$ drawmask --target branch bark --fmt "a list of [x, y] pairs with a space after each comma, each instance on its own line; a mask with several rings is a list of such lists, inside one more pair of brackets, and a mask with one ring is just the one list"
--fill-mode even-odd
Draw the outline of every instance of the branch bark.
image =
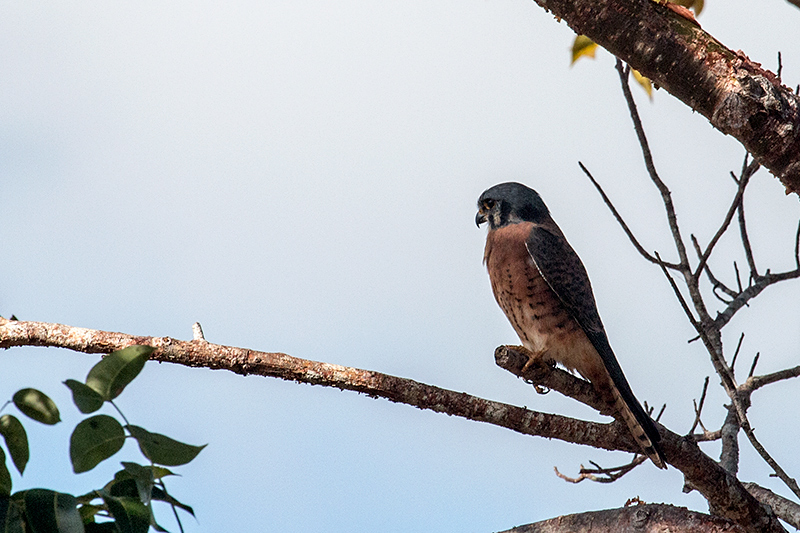
[[[784, 531], [771, 509], [762, 505], [744, 488], [737, 478], [700, 450], [692, 436], [680, 436], [657, 423], [662, 438], [661, 445], [668, 463], [683, 473], [687, 485], [700, 492], [706, 498], [713, 513], [733, 521], [750, 531], [768, 532]], [[496, 360], [501, 367], [523, 378], [554, 389], [569, 395], [569, 385], [561, 385], [560, 381], [567, 381], [563, 375], [557, 373], [557, 379], [540, 378], [544, 367], [532, 368], [523, 374], [522, 370], [528, 359], [526, 355], [513, 347], [499, 347], [496, 353]], [[603, 400], [598, 397], [591, 399], [580, 396], [576, 398], [588, 405], [599, 405]], [[584, 395], [596, 394], [592, 388], [591, 392], [584, 390], [580, 392]], [[564, 372], [568, 376], [577, 381], [581, 380]]]
[[644, 533], [659, 533], [665, 531], [673, 533], [745, 533], [744, 529], [724, 519], [665, 504], [647, 504], [564, 516], [513, 528], [501, 533], [611, 533], [633, 531]]
[[[356, 391], [393, 401], [505, 427], [524, 434], [541, 436], [604, 449], [637, 453], [639, 449], [623, 423], [602, 424], [533, 411], [381, 373], [296, 358], [282, 353], [270, 353], [209, 343], [204, 340], [182, 341], [167, 337], [149, 337], [71, 327], [66, 325], [8, 320], [0, 317], [0, 348], [19, 346], [43, 346], [60, 347], [86, 353], [107, 353], [135, 344], [149, 345], [156, 348], [150, 359], [193, 367], [228, 370], [243, 375], [254, 374]], [[753, 532], [785, 532], [773, 513], [749, 494], [737, 479], [702, 452], [691, 437], [681, 437], [660, 426], [663, 449], [669, 463], [682, 472], [688, 482], [705, 496], [714, 512]], [[522, 376], [521, 371], [528, 357], [510, 347], [500, 347], [495, 358], [504, 361], [510, 371], [527, 379], [538, 379], [540, 385], [571, 393], [589, 405], [603, 405], [589, 384], [564, 372], [547, 372], [547, 368], [530, 369]]]
[[651, 0], [535, 0], [539, 5], [567, 23], [577, 33], [585, 35], [627, 63], [709, 120], [716, 129], [737, 139], [758, 161], [780, 179], [788, 192], [800, 193], [800, 97], [785, 86], [775, 74], [763, 68], [740, 51], [732, 51], [691, 21], [680, 16], [664, 6]]
[[151, 346], [157, 349], [149, 359], [192, 367], [227, 370], [242, 375], [257, 375], [360, 392], [372, 397], [381, 397], [395, 402], [504, 427], [520, 433], [538, 436], [615, 451], [635, 452], [640, 448], [621, 426], [580, 420], [557, 415], [538, 412], [429, 385], [412, 380], [372, 371], [297, 358], [283, 353], [262, 352], [248, 349], [214, 344], [203, 340], [183, 341], [167, 337], [151, 337], [73, 327], [60, 324], [6, 320], [0, 316], [0, 348], [19, 346], [38, 346], [59, 347], [90, 354], [105, 354], [134, 344]]

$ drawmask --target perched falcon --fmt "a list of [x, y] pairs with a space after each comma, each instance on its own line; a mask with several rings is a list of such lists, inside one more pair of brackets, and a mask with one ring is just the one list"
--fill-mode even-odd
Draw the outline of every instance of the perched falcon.
[[521, 184], [510, 182], [497, 185], [485, 191], [478, 200], [477, 226], [487, 221], [489, 225], [484, 258], [495, 297], [526, 348], [533, 354], [531, 360], [552, 361], [577, 372], [592, 383], [596, 391], [618, 411], [646, 455], [660, 468], [666, 468], [664, 457], [659, 445], [660, 436], [654, 423], [636, 399], [611, 348], [597, 310], [589, 279], [581, 260], [569, 244], [537, 192]]

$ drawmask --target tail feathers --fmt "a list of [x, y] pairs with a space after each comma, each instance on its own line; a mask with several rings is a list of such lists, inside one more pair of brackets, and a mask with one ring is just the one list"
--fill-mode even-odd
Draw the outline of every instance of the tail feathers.
[[654, 423], [637, 402], [635, 407], [639, 413], [638, 418], [629, 404], [625, 400], [616, 387], [610, 387], [616, 409], [626, 423], [633, 437], [643, 450], [644, 454], [648, 456], [658, 468], [666, 469], [666, 461], [658, 444], [660, 440], [660, 436]]

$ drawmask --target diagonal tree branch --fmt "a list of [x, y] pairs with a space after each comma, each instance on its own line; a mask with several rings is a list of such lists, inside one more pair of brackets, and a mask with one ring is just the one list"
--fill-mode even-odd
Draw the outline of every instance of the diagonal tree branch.
[[668, 262], [660, 261], [644, 249], [626, 223], [601, 186], [586, 167], [579, 161], [579, 166], [595, 187], [611, 212], [626, 234], [633, 245], [642, 257], [648, 261], [655, 264], [662, 264], [666, 267], [675, 270], [680, 270], [680, 265]]
[[714, 128], [739, 140], [754, 157], [780, 179], [789, 192], [800, 192], [800, 98], [789, 88], [782, 85], [778, 77], [747, 57], [744, 53], [731, 50], [707, 33], [694, 22], [680, 16], [661, 3], [650, 0], [536, 0], [537, 4], [568, 24], [575, 32], [586, 36], [652, 80], [659, 86], [708, 119]]
[[[615, 65], [620, 78], [623, 93], [628, 106], [635, 131], [637, 135], [645, 162], [645, 165], [649, 175], [662, 197], [674, 243], [679, 256], [679, 269], [687, 279], [691, 274], [685, 245], [678, 226], [676, 214], [669, 189], [659, 176], [655, 166], [643, 126], [636, 107], [628, 82], [630, 67], [625, 67], [618, 58]], [[665, 265], [659, 258], [657, 263]]]
[[[254, 374], [356, 391], [393, 401], [505, 427], [524, 434], [542, 436], [604, 449], [637, 452], [639, 448], [622, 423], [602, 424], [541, 413], [385, 374], [296, 358], [282, 353], [271, 353], [208, 343], [203, 340], [183, 341], [166, 337], [137, 336], [38, 322], [24, 322], [0, 318], [0, 348], [19, 346], [45, 346], [60, 347], [86, 353], [107, 353], [136, 343], [156, 347], [150, 359], [193, 367], [228, 370], [243, 375]], [[746, 491], [739, 481], [702, 452], [691, 437], [681, 437], [660, 425], [663, 449], [669, 463], [682, 472], [688, 481], [704, 495], [716, 513], [737, 523], [750, 532], [785, 533], [775, 515]], [[542, 369], [531, 369], [522, 375], [527, 356], [506, 346], [508, 364], [515, 373], [529, 379]], [[572, 377], [574, 387], [587, 397], [587, 402], [600, 403], [599, 397], [593, 400], [582, 380]], [[555, 381], [543, 380], [542, 384], [555, 387], [557, 380], [564, 381], [563, 387], [570, 386], [564, 375], [558, 373]]]
[[745, 189], [749, 182], [750, 177], [761, 167], [757, 162], [753, 161], [747, 168], [743, 170], [741, 177], [738, 181], [738, 187], [736, 195], [732, 201], [728, 212], [719, 228], [709, 243], [704, 252], [700, 255], [698, 264], [695, 270], [694, 276], [699, 277], [709, 258], [716, 244], [728, 228], [731, 221], [734, 215], [738, 210], [741, 216], [742, 224], [744, 224], [743, 211], [743, 197]]
[[741, 533], [745, 530], [720, 518], [674, 506], [661, 504], [629, 505], [623, 508], [589, 512], [564, 516], [530, 524], [515, 527], [500, 533], [618, 533], [622, 531], [658, 532], [667, 531], [671, 533]]
[[[35, 322], [13, 321], [0, 317], [0, 348], [19, 346], [40, 346], [59, 347], [92, 354], [103, 354], [135, 344], [148, 345], [157, 349], [149, 359], [192, 367], [227, 370], [242, 375], [258, 375], [354, 391], [400, 403], [500, 426], [525, 434], [545, 437], [610, 450], [637, 452], [639, 448], [623, 426], [578, 420], [553, 414], [542, 413], [449, 390], [388, 374], [297, 358], [289, 355], [214, 344], [202, 340], [184, 341], [167, 337], [134, 336], [122, 333], [71, 327], [66, 325]], [[587, 393], [588, 383], [579, 381], [570, 386], [588, 402], [599, 402], [598, 398]], [[560, 380], [564, 382], [564, 375], [556, 375], [552, 382], [555, 388]]]

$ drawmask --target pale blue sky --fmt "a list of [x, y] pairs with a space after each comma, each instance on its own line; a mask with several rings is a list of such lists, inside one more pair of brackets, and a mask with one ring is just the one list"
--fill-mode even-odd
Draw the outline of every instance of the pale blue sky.
[[[612, 345], [639, 399], [668, 407], [662, 421], [678, 433], [688, 430], [704, 377], [713, 371], [691, 331], [659, 270], [640, 260], [577, 166], [580, 159], [592, 170], [648, 247], [672, 257], [658, 196], [646, 177], [609, 53], [569, 68], [570, 29], [527, 0], [359, 1], [280, 0], [265, 2], [4, 3], [0, 10], [0, 243], [0, 315], [136, 334], [191, 338], [191, 323], [201, 321], [208, 340], [386, 372], [539, 410], [596, 419], [591, 411], [553, 393], [543, 397], [493, 364], [494, 347], [517, 339], [494, 300], [481, 262], [485, 230], [474, 228], [475, 200], [484, 189], [500, 181], [519, 180], [537, 189], [587, 266]], [[119, 402], [133, 423], [208, 448], [169, 485], [177, 497], [195, 507], [199, 521], [185, 520], [187, 531], [495, 531], [564, 513], [619, 506], [633, 496], [706, 510], [700, 496], [681, 494], [682, 476], [647, 464], [614, 485], [568, 485], [554, 476], [552, 467], [574, 474], [581, 463], [622, 464], [628, 457], [519, 435], [506, 430], [321, 387], [152, 363]], [[662, 177], [672, 186], [684, 232], [708, 240], [735, 190], [727, 172], [740, 168], [743, 148], [661, 90], [650, 104], [642, 91], [634, 88]], [[138, 452], [133, 444], [89, 474], [72, 476], [67, 459], [68, 434], [80, 419], [61, 380], [83, 377], [98, 358], [50, 348], [4, 351], [0, 399], [29, 384], [52, 394], [66, 421], [54, 429], [27, 423], [33, 444], [31, 464], [14, 488], [44, 486], [77, 494], [99, 486]], [[788, 85], [800, 83], [799, 11], [781, 0], [762, 3], [710, 0], [699, 22], [722, 42], [773, 69], [780, 49]], [[726, 329], [728, 346], [745, 330], [744, 361], [760, 350], [762, 372], [798, 364], [800, 282], [769, 290]], [[755, 176], [747, 206], [761, 268], [792, 269], [793, 236], [800, 208], [764, 170]], [[786, 443], [799, 441], [798, 427], [779, 428], [777, 402], [797, 403], [797, 385], [784, 383], [755, 394], [751, 420], [765, 444], [790, 473], [798, 475], [800, 461]], [[781, 490], [745, 444], [741, 477]], [[713, 428], [722, 420], [724, 396], [712, 377], [706, 421]], [[729, 281], [738, 243], [730, 239], [713, 267]], [[175, 531], [166, 508], [160, 511], [163, 524]]]

